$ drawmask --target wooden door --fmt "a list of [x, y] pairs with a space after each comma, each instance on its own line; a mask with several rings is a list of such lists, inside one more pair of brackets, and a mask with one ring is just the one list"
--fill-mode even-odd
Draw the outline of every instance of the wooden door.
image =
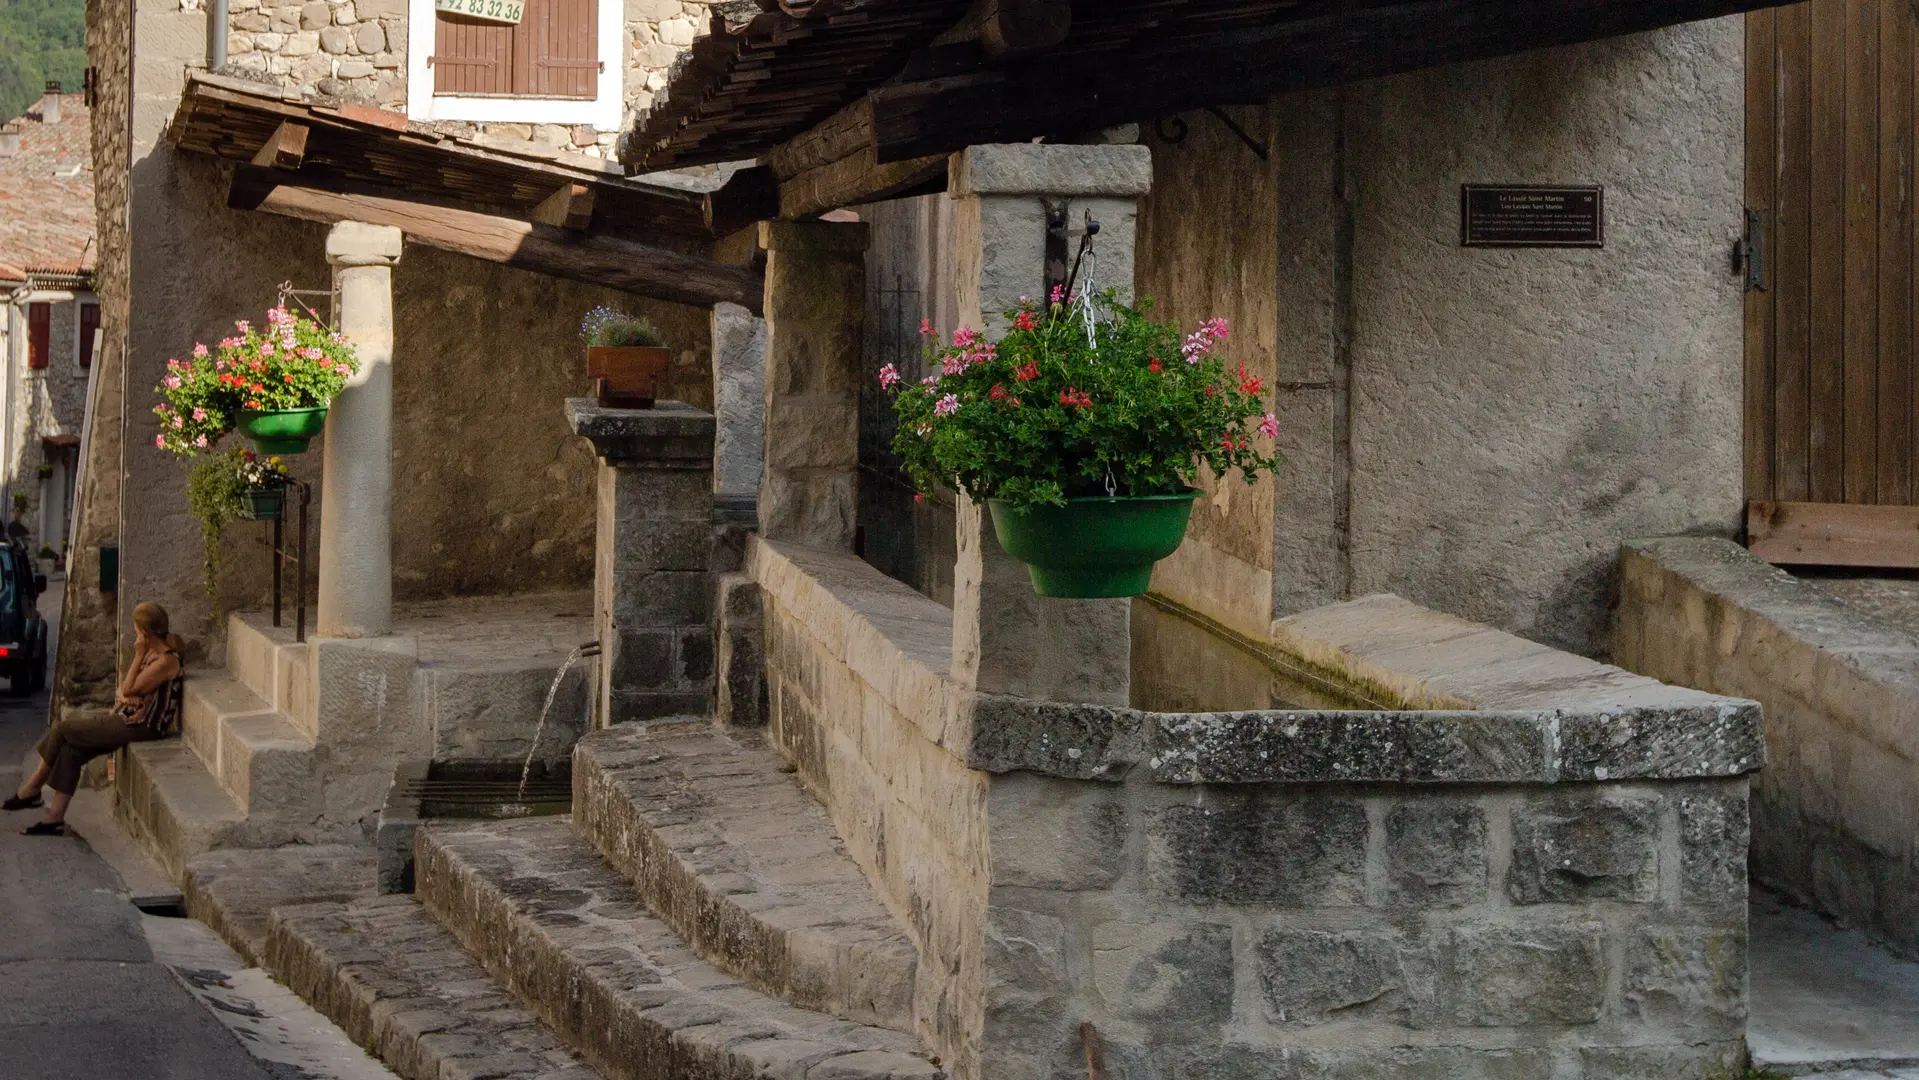
[[1915, 22], [1909, 0], [1814, 0], [1746, 15], [1747, 189], [1749, 232], [1758, 260], [1746, 294], [1745, 461], [1749, 542], [1755, 552], [1776, 562], [1919, 566], [1919, 491], [1915, 491], [1915, 318], [1914, 176]]

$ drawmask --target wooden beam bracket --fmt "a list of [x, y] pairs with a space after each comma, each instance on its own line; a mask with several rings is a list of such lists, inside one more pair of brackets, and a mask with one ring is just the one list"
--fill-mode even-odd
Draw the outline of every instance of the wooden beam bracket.
[[310, 129], [307, 124], [283, 120], [251, 160], [252, 165], [290, 171], [298, 170], [304, 163]]

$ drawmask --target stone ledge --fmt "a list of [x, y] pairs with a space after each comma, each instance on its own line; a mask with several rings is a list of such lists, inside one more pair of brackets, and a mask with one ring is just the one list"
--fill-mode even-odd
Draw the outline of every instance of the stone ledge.
[[1715, 706], [1680, 709], [1633, 708], [1598, 710], [1372, 712], [1285, 710], [1224, 713], [1161, 714], [1109, 707], [1042, 702], [996, 695], [977, 696], [968, 766], [991, 772], [1029, 771], [1068, 779], [1118, 781], [1143, 763], [1151, 780], [1169, 784], [1226, 783], [1536, 783], [1728, 777], [1756, 771], [1766, 762], [1760, 707], [1752, 702], [1720, 698]]
[[688, 1077], [739, 1080], [776, 1076], [822, 1080], [936, 1080], [946, 1074], [922, 1056], [911, 1037], [797, 1008], [754, 992], [698, 959], [667, 926], [647, 913], [629, 884], [560, 819], [454, 829], [430, 828], [420, 831], [417, 850], [419, 897], [496, 978], [500, 978], [611, 1080], [683, 1080]]
[[592, 442], [596, 453], [609, 464], [663, 467], [697, 467], [712, 463], [716, 422], [713, 415], [676, 401], [659, 401], [653, 409], [606, 409], [590, 398], [568, 398], [565, 403], [567, 418], [576, 433]]
[[326, 902], [346, 902], [372, 894], [374, 858], [365, 848], [346, 845], [293, 845], [275, 849], [231, 849], [206, 853], [188, 862], [181, 886], [188, 915], [207, 924], [250, 964], [265, 966], [273, 910], [280, 907]]

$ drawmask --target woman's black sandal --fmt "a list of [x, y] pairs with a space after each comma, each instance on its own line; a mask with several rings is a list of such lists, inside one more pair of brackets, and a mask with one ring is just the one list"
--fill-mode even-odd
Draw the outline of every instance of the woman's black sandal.
[[7, 811], [15, 811], [42, 807], [42, 799], [38, 794], [28, 799], [23, 799], [16, 794], [7, 797], [4, 802], [0, 804], [0, 809]]
[[31, 836], [60, 836], [65, 835], [65, 827], [64, 822], [46, 822], [42, 821], [29, 826], [22, 831], [22, 835]]

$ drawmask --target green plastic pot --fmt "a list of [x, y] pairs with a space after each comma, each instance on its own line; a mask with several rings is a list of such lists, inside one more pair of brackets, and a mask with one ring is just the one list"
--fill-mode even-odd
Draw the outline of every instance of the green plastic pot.
[[238, 431], [251, 441], [259, 453], [269, 455], [299, 454], [308, 451], [310, 440], [322, 432], [328, 410], [325, 406], [305, 409], [270, 411], [243, 411], [239, 416]]
[[281, 486], [248, 488], [240, 493], [240, 502], [243, 518], [249, 520], [274, 520], [281, 516], [285, 498], [285, 488]]
[[1154, 563], [1174, 553], [1183, 539], [1198, 490], [1178, 494], [1134, 497], [1090, 497], [1069, 499], [1065, 506], [1039, 505], [1019, 510], [1003, 500], [988, 500], [998, 542], [1009, 555], [1026, 564], [1037, 595], [1058, 598], [1102, 598], [1135, 596], [1147, 592]]

